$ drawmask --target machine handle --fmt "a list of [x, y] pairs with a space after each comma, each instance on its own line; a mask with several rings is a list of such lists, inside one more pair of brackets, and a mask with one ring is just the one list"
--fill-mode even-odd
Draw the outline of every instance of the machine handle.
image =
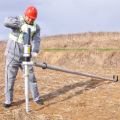
[[29, 44], [27, 45], [31, 45], [30, 42], [31, 33], [31, 29], [29, 27], [28, 29], [28, 34], [24, 33], [23, 33], [24, 45]]

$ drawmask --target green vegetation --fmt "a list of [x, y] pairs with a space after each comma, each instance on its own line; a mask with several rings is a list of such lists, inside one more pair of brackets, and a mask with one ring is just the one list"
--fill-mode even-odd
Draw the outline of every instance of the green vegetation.
[[120, 49], [110, 48], [105, 48], [107, 49], [101, 48], [97, 48], [93, 50], [101, 50], [105, 51], [114, 50], [120, 50]]
[[[82, 48], [77, 48], [79, 49], [42, 49], [40, 50], [47, 51], [70, 51], [71, 50], [71, 51], [75, 50], [79, 51], [77, 50], [88, 50], [90, 49]], [[108, 48], [104, 49], [106, 48], [96, 48], [92, 50], [100, 50], [104, 51], [115, 50], [120, 50], [120, 49]]]
[[85, 48], [78, 49], [80, 48], [76, 49], [42, 49], [40, 50], [47, 51], [62, 51], [75, 50], [90, 50]]

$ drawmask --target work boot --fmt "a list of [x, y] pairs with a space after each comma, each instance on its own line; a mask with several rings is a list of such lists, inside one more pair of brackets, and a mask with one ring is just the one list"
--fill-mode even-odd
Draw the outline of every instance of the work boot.
[[43, 105], [43, 102], [40, 100], [34, 102], [36, 102], [36, 104], [41, 105]]
[[3, 107], [8, 108], [12, 105], [10, 104], [8, 104], [5, 103], [1, 106]]

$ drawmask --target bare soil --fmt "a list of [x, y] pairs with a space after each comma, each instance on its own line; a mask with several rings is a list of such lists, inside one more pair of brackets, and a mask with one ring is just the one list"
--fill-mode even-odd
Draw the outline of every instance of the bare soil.
[[[46, 69], [44, 70], [38, 67], [34, 67], [35, 74], [37, 79], [38, 88], [40, 93], [40, 98], [44, 103], [44, 105], [38, 105], [32, 101], [32, 95], [30, 92], [30, 112], [26, 114], [25, 107], [25, 97], [24, 92], [25, 88], [24, 83], [24, 78], [23, 74], [21, 70], [19, 70], [15, 83], [14, 88], [14, 99], [11, 107], [6, 109], [1, 107], [5, 100], [4, 92], [5, 80], [5, 61], [4, 50], [6, 46], [6, 42], [0, 42], [0, 87], [0, 95], [4, 95], [0, 97], [0, 107], [1, 105], [0, 114], [0, 119], [3, 120], [120, 120], [120, 81], [116, 82], [98, 79], [65, 73], [57, 71], [51, 70]], [[77, 50], [69, 51], [40, 51], [37, 58], [32, 60], [42, 63], [45, 62], [50, 65], [69, 69], [91, 74], [97, 75], [102, 77], [113, 78], [113, 75], [117, 75], [120, 76], [120, 52], [115, 50], [107, 51], [94, 50], [94, 48], [120, 48], [120, 32], [107, 33], [101, 32], [97, 33], [89, 32], [82, 34], [78, 34], [60, 35], [48, 37], [41, 38], [41, 44], [40, 49], [61, 48], [88, 48], [91, 50], [85, 51], [86, 50], [76, 51]]]

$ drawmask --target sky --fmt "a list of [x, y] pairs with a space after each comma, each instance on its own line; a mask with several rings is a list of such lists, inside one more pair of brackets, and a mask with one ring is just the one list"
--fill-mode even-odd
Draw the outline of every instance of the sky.
[[37, 8], [38, 12], [38, 16], [36, 20], [34, 21], [40, 26], [41, 30], [41, 37], [46, 36], [56, 35], [63, 34], [76, 34], [88, 32], [119, 32], [120, 30], [120, 0], [19, 0], [21, 1], [15, 0], [10, 1], [6, 0], [0, 1], [2, 1], [0, 5], [0, 40], [6, 40], [8, 39], [8, 35], [11, 31], [11, 29], [4, 26], [4, 23], [5, 17], [20, 15], [24, 16], [24, 13], [28, 6], [34, 6]]

